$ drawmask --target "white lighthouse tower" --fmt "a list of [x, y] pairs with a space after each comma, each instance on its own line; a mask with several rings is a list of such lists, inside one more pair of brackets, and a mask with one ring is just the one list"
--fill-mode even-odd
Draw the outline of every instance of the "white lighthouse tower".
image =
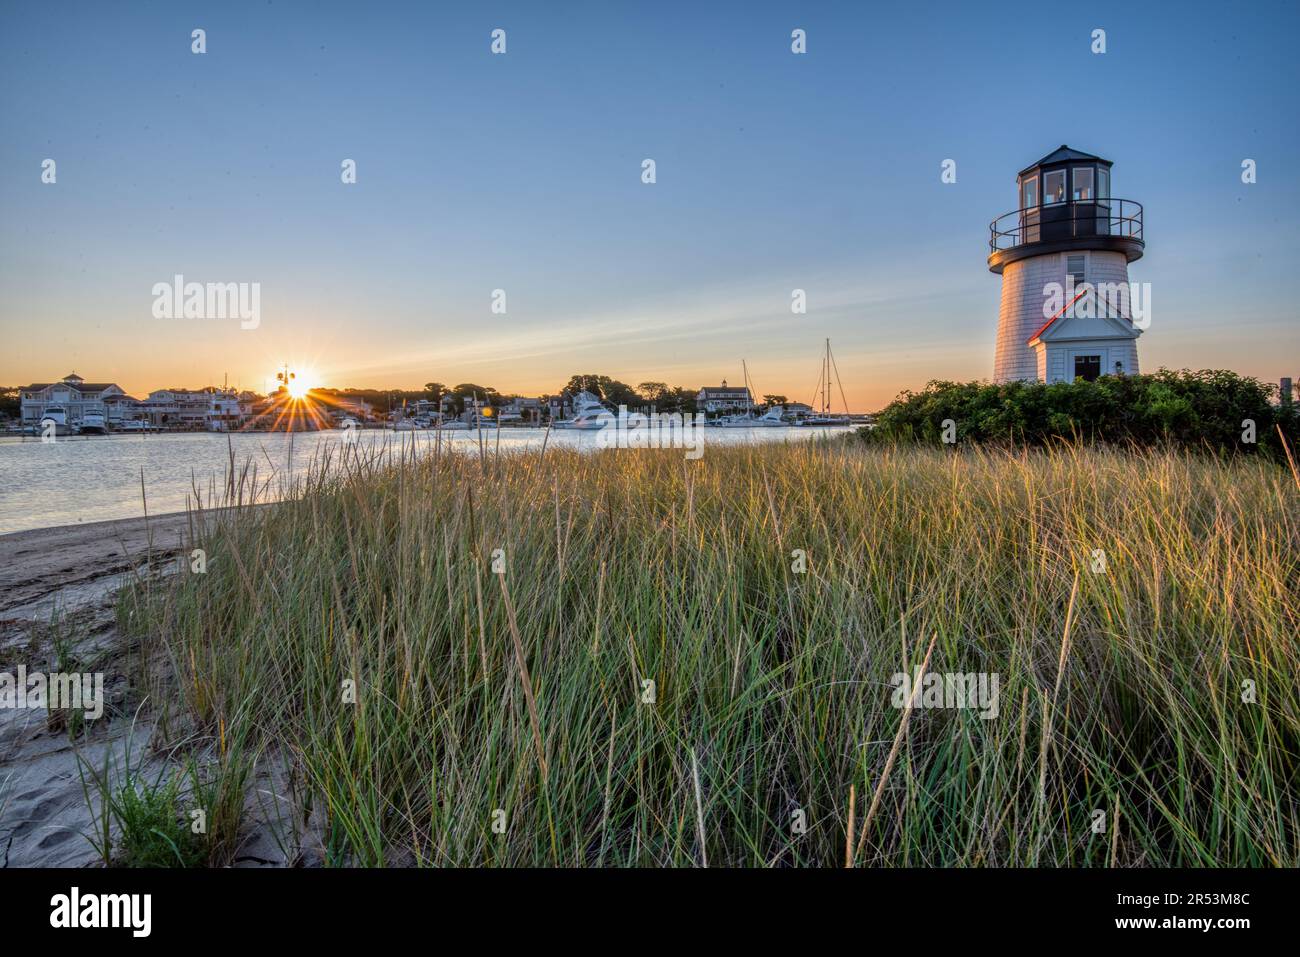
[[[1063, 145], [1017, 175], [1018, 208], [991, 223], [989, 270], [1003, 277], [994, 369], [994, 382], [1021, 380], [1052, 382], [1095, 379], [1104, 374], [1138, 373], [1137, 339], [1141, 332], [1131, 321], [1128, 296], [1128, 264], [1144, 255], [1142, 207], [1135, 201], [1111, 198], [1111, 161]], [[1116, 301], [1115, 290], [1123, 290], [1123, 302]]]

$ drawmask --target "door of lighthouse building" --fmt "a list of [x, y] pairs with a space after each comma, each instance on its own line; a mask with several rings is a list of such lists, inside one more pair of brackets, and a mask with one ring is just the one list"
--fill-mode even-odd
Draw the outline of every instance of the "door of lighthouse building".
[[1073, 373], [1073, 380], [1082, 379], [1086, 381], [1094, 381], [1100, 377], [1102, 368], [1103, 355], [1094, 353], [1074, 353], [1072, 357]]

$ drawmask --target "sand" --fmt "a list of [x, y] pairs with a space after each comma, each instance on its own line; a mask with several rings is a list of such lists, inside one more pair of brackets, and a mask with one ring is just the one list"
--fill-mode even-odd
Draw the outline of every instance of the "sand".
[[[82, 762], [103, 770], [107, 757], [112, 780], [117, 781], [128, 750], [132, 766], [143, 769], [149, 780], [168, 768], [147, 708], [125, 709], [124, 644], [117, 630], [114, 603], [117, 590], [132, 573], [178, 567], [192, 518], [181, 512], [145, 519], [130, 519], [26, 531], [0, 536], [0, 671], [14, 674], [21, 663], [30, 671], [54, 672], [52, 644], [46, 632], [57, 614], [67, 632], [81, 638], [78, 654], [94, 656], [105, 675], [106, 698], [118, 705], [73, 742], [65, 729], [50, 729], [45, 709], [0, 708], [0, 866], [19, 867], [89, 866], [104, 863], [91, 838], [97, 835], [98, 796], [83, 787]], [[235, 864], [282, 866], [305, 861], [297, 840], [284, 840], [274, 819], [287, 817], [273, 773], [258, 774], [249, 807], [250, 828]]]

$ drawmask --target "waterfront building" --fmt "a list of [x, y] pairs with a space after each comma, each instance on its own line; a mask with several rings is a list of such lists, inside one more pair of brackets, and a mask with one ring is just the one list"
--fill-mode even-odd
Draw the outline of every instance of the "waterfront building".
[[719, 387], [705, 386], [700, 389], [696, 398], [697, 409], [709, 413], [745, 411], [753, 407], [751, 392], [747, 387], [730, 387], [725, 379]]
[[123, 393], [105, 396], [104, 405], [106, 412], [106, 421], [110, 430], [119, 428], [123, 422], [144, 418], [140, 410], [141, 400], [127, 394]]
[[541, 420], [543, 404], [543, 399], [518, 396], [509, 396], [497, 409], [498, 421], [504, 423], [533, 424], [539, 424]]
[[74, 371], [59, 381], [51, 383], [34, 383], [20, 388], [20, 401], [21, 419], [24, 426], [38, 426], [48, 407], [62, 408], [66, 415], [66, 421], [71, 428], [78, 425], [86, 412], [96, 412], [107, 415], [106, 402], [117, 396], [125, 396], [124, 390], [114, 383], [100, 382], [87, 382]]
[[155, 427], [169, 429], [227, 431], [239, 428], [247, 417], [241, 397], [235, 391], [210, 387], [196, 390], [176, 388], [154, 390], [136, 406], [137, 412]]
[[209, 394], [201, 390], [171, 388], [151, 391], [139, 407], [153, 426], [161, 428], [180, 429], [206, 429], [209, 410]]

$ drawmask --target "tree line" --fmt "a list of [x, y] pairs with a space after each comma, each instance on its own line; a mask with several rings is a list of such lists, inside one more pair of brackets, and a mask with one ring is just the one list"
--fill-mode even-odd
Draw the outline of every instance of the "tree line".
[[[662, 412], [696, 413], [697, 389], [669, 386], [666, 382], [648, 381], [632, 386], [606, 375], [592, 374], [574, 374], [558, 392], [539, 396], [545, 402], [570, 400], [580, 392], [588, 392], [610, 406], [624, 405], [633, 410], [653, 409]], [[452, 386], [434, 380], [418, 390], [314, 389], [316, 395], [365, 401], [377, 412], [401, 408], [425, 400], [459, 415], [477, 401], [497, 408], [506, 404], [514, 397], [490, 386], [474, 383], [462, 383]], [[783, 405], [788, 401], [784, 395], [771, 394], [763, 396], [758, 408], [773, 404]]]

